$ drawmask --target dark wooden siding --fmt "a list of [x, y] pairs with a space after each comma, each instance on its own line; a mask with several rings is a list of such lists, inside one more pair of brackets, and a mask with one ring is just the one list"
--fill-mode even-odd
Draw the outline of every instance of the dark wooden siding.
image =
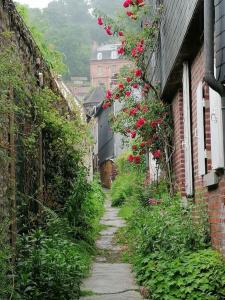
[[109, 115], [113, 112], [113, 108], [109, 108], [111, 109], [101, 110], [102, 111], [98, 114], [99, 138], [99, 145], [98, 154], [99, 162], [100, 164], [106, 160], [108, 159], [112, 159], [114, 156], [114, 137], [112, 129], [110, 127], [109, 120], [110, 116]]
[[196, 7], [199, 1], [200, 0], [167, 0], [163, 2], [165, 10], [163, 18], [163, 22], [161, 26], [161, 76], [162, 90], [164, 89], [175, 62], [178, 55], [187, 32]]
[[215, 37], [216, 57], [217, 78], [217, 79], [221, 81], [225, 81], [225, 0], [215, 0]]

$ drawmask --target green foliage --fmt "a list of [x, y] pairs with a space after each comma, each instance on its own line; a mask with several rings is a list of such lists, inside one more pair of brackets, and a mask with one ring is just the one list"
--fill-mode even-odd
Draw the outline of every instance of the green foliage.
[[67, 72], [67, 68], [63, 61], [64, 58], [62, 53], [60, 51], [56, 50], [53, 44], [47, 43], [47, 42], [44, 38], [43, 34], [40, 30], [40, 29], [33, 25], [31, 21], [29, 16], [29, 12], [26, 6], [18, 4], [17, 5], [17, 9], [28, 27], [32, 34], [32, 36], [37, 44], [41, 52], [49, 66], [58, 74], [63, 74]]
[[[0, 227], [0, 299], [4, 300], [8, 298], [12, 291], [12, 285], [13, 281], [12, 276], [12, 269], [10, 265], [11, 253], [9, 245], [7, 243], [7, 236], [8, 226], [7, 222], [1, 222]], [[10, 280], [10, 276], [11, 274], [11, 278]]]
[[220, 255], [217, 252], [210, 249], [204, 249], [206, 250], [201, 250], [191, 253], [186, 253], [171, 261], [171, 260], [165, 257], [161, 257], [159, 253], [150, 254], [147, 260], [142, 259], [142, 267], [139, 271], [139, 279], [144, 285], [148, 287], [151, 299], [159, 300], [163, 299], [168, 300], [176, 299], [195, 300], [204, 300], [206, 299], [211, 300], [222, 299], [225, 295], [225, 267], [224, 262]]
[[[139, 284], [144, 286], [145, 291], [148, 295], [148, 299], [157, 300], [173, 300], [177, 299], [194, 300], [221, 300], [225, 295], [225, 268], [224, 261], [218, 253], [210, 248], [209, 239], [209, 230], [207, 220], [206, 208], [203, 204], [194, 205], [182, 203], [179, 195], [171, 197], [168, 193], [168, 185], [166, 181], [162, 180], [162, 182], [145, 185], [140, 182], [141, 190], [137, 195], [136, 189], [131, 188], [129, 196], [125, 196], [125, 201], [120, 210], [120, 216], [127, 218], [127, 227], [122, 229], [118, 235], [119, 241], [124, 244], [128, 244], [128, 249], [124, 257], [128, 261], [132, 263]], [[118, 168], [122, 173], [119, 178], [121, 185], [117, 184], [117, 194], [123, 193], [122, 183], [130, 173], [130, 167], [125, 160], [125, 156], [118, 160]], [[138, 181], [139, 174], [133, 172], [134, 180]]]
[[103, 212], [104, 195], [97, 180], [88, 186], [84, 186], [84, 178], [79, 174], [80, 183], [74, 186], [75, 190], [61, 212], [58, 214], [47, 208], [43, 208], [47, 216], [42, 229], [36, 229], [21, 237], [19, 241], [18, 250], [16, 289], [16, 293], [23, 299], [79, 299], [80, 289], [80, 285], [82, 278], [88, 274], [92, 256], [94, 253], [94, 241], [99, 229], [98, 224]]
[[38, 229], [27, 235], [21, 237], [18, 249], [19, 251], [17, 265], [17, 291], [22, 298], [23, 299], [79, 299], [79, 287], [81, 279], [86, 272], [90, 262], [90, 258], [86, 250], [83, 246], [74, 243], [65, 238], [61, 237], [58, 233], [48, 237], [42, 230]]
[[132, 196], [138, 198], [141, 192], [141, 184], [143, 180], [143, 174], [145, 174], [141, 171], [143, 170], [142, 166], [135, 166], [131, 164], [127, 161], [127, 153], [123, 153], [120, 157], [117, 158], [116, 162], [118, 173], [118, 174], [112, 185], [111, 193], [112, 201], [112, 205], [115, 206], [119, 206], [123, 204], [124, 204], [127, 199]]
[[75, 239], [84, 240], [93, 245], [97, 233], [98, 227], [98, 223], [101, 215], [103, 211], [103, 206], [104, 198], [99, 184], [95, 180], [90, 186], [87, 182], [85, 177], [84, 179], [84, 174], [79, 173], [74, 184], [72, 192], [67, 201], [65, 205], [64, 212], [66, 216], [73, 231]]
[[[16, 255], [15, 278], [14, 286], [16, 290], [12, 293], [13, 278], [9, 266], [10, 252], [0, 240], [0, 298], [5, 300], [10, 298], [10, 293], [14, 294], [12, 299], [78, 299], [81, 279], [87, 274], [94, 251], [94, 239], [97, 233], [99, 219], [103, 210], [103, 195], [98, 183], [88, 184], [87, 179], [87, 171], [84, 165], [84, 156], [86, 152], [88, 140], [87, 128], [76, 105], [68, 107], [67, 103], [48, 88], [40, 89], [36, 86], [36, 80], [31, 74], [24, 79], [24, 70], [17, 52], [16, 46], [13, 42], [13, 34], [8, 33], [0, 36], [2, 44], [0, 56], [0, 71], [3, 78], [0, 82], [1, 89], [0, 100], [1, 107], [0, 116], [4, 134], [9, 130], [9, 116], [11, 112], [15, 119], [15, 124], [11, 133], [15, 136], [17, 148], [16, 167], [17, 177], [16, 188], [17, 208], [18, 246]], [[43, 186], [40, 186], [40, 171], [41, 167], [43, 172]], [[40, 159], [40, 146], [43, 154], [42, 163]], [[4, 232], [0, 229], [0, 238], [1, 240]], [[4, 145], [0, 145], [0, 154], [2, 149]]]

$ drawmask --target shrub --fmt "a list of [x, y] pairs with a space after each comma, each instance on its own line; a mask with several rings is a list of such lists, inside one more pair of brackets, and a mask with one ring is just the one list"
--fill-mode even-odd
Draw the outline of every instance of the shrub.
[[88, 270], [90, 259], [88, 253], [84, 247], [76, 243], [74, 243], [56, 234], [52, 236], [47, 236], [42, 230], [38, 229], [39, 230], [32, 231], [29, 235], [21, 237], [19, 244], [19, 249], [20, 251], [18, 255], [17, 268], [16, 290], [22, 299], [79, 299], [80, 287], [79, 289], [81, 279]]
[[12, 291], [12, 280], [10, 280], [9, 276], [12, 272], [11, 268], [9, 267], [11, 256], [11, 252], [9, 246], [7, 246], [6, 235], [8, 231], [8, 228], [7, 223], [3, 222], [0, 226], [0, 299], [4, 300], [9, 298], [9, 296]]
[[135, 166], [129, 163], [127, 159], [127, 153], [123, 153], [122, 155], [118, 157], [116, 162], [118, 174], [112, 185], [111, 193], [112, 203], [113, 206], [119, 206], [125, 203], [126, 199], [128, 199], [132, 196], [134, 198], [139, 199], [141, 194], [141, 190], [144, 176], [144, 172], [143, 171], [142, 166]]
[[204, 249], [208, 244], [208, 227], [206, 222], [193, 219], [193, 212], [192, 207], [186, 208], [181, 205], [181, 201], [179, 197], [172, 198], [165, 194], [161, 204], [145, 207], [140, 207], [135, 213], [135, 218], [130, 218], [128, 229], [131, 235], [130, 240], [134, 240], [135, 244], [135, 249], [144, 256], [157, 251], [164, 253], [172, 258], [175, 258], [184, 252]]
[[146, 278], [143, 282], [144, 285], [148, 287], [151, 299], [160, 300], [180, 299], [191, 300], [206, 300], [204, 299], [212, 300], [221, 299], [225, 294], [225, 267], [224, 262], [218, 253], [210, 249], [206, 249], [183, 255], [172, 261], [165, 258], [163, 259], [159, 256], [157, 259], [157, 254], [153, 255], [152, 259], [145, 268], [145, 275], [147, 274]]
[[93, 245], [95, 239], [95, 235], [98, 225], [99, 220], [103, 211], [104, 195], [101, 186], [96, 178], [91, 184], [88, 184], [83, 174], [80, 174], [75, 183], [73, 191], [70, 196], [67, 200], [65, 207], [65, 215], [68, 220], [70, 225], [72, 229], [74, 238], [78, 240], [83, 240]]
[[20, 236], [18, 246], [18, 255], [16, 273], [17, 273], [15, 299], [79, 299], [80, 291], [80, 285], [82, 278], [88, 274], [92, 256], [94, 253], [94, 240], [97, 234], [99, 220], [103, 212], [104, 195], [97, 179], [89, 185], [87, 185], [85, 177], [80, 176], [77, 180], [77, 185], [67, 202], [65, 208], [58, 213], [46, 207], [44, 209], [45, 216], [43, 220], [42, 228], [31, 231], [28, 234]]

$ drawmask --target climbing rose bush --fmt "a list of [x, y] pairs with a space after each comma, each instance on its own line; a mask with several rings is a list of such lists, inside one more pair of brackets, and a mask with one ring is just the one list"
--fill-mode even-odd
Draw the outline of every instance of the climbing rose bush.
[[[127, 0], [122, 3], [125, 10], [124, 18], [129, 18], [128, 22], [133, 22], [128, 26], [120, 27], [123, 22], [118, 22], [105, 16], [98, 16], [98, 24], [104, 27], [106, 34], [115, 36], [122, 42], [118, 49], [118, 54], [122, 57], [129, 59], [132, 63], [132, 66], [120, 72], [117, 83], [111, 90], [107, 90], [102, 108], [106, 109], [112, 106], [117, 101], [122, 104], [122, 110], [112, 117], [112, 127], [114, 131], [120, 133], [130, 140], [132, 153], [128, 157], [129, 163], [140, 164], [146, 157], [150, 150], [152, 156], [163, 169], [167, 170], [170, 158], [171, 147], [172, 125], [169, 108], [165, 103], [160, 100], [158, 87], [146, 79], [146, 63], [145, 59], [148, 54], [154, 51], [157, 38], [161, 12], [161, 7], [154, 13], [150, 17], [151, 21], [146, 21], [150, 8], [143, 0]], [[136, 31], [132, 32], [133, 27]], [[143, 26], [140, 26], [141, 22]]]

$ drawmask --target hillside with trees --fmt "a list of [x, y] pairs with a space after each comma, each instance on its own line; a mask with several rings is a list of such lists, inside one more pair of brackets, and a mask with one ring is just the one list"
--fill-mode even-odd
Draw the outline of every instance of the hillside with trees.
[[93, 42], [101, 43], [108, 42], [108, 39], [96, 24], [96, 19], [92, 14], [95, 8], [100, 9], [107, 14], [113, 14], [117, 12], [122, 1], [120, 0], [109, 1], [99, 0], [93, 0], [89, 2], [72, 0], [60, 0], [58, 1], [53, 1], [49, 3], [48, 7], [42, 10], [38, 9], [29, 9], [29, 14], [30, 20], [38, 29], [43, 35], [45, 40], [51, 48], [54, 48], [62, 52], [64, 56], [64, 63], [68, 66], [68, 70], [65, 76], [69, 78], [72, 76], [89, 76], [89, 61]]

